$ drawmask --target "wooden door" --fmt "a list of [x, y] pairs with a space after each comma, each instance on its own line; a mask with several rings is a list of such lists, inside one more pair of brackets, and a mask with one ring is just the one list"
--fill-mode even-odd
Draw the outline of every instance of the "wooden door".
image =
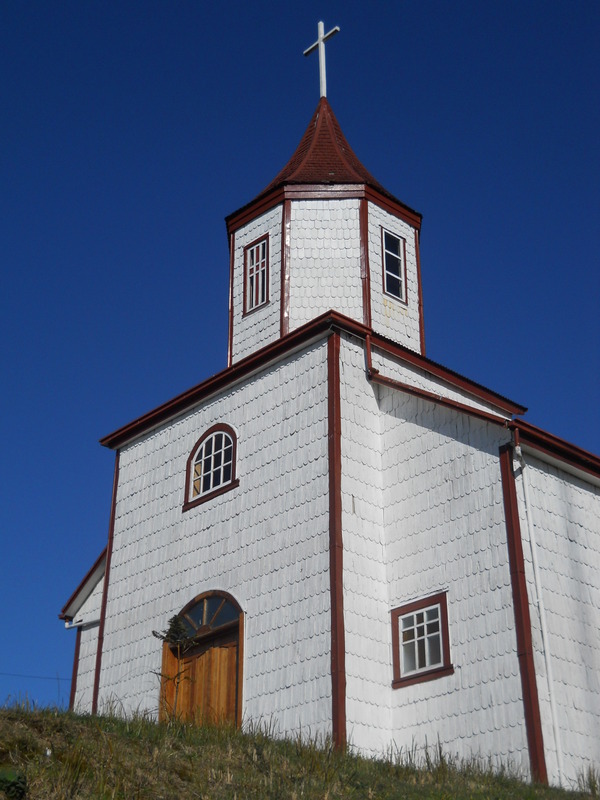
[[178, 660], [176, 653], [165, 643], [163, 653], [161, 700], [159, 716], [161, 720], [176, 718], [184, 721], [203, 722], [225, 722], [238, 723], [239, 631], [237, 626], [233, 630], [209, 636]]

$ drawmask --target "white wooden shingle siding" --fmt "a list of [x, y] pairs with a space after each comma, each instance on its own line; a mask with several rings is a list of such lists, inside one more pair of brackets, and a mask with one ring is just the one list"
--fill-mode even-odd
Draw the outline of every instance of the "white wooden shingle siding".
[[[399, 218], [385, 211], [376, 204], [368, 202], [368, 241], [371, 295], [371, 314], [373, 330], [417, 352], [421, 352], [417, 264], [415, 246], [415, 229]], [[383, 288], [383, 269], [382, 228], [405, 240], [406, 244], [406, 303], [401, 302], [393, 297], [385, 295]]]
[[[199, 593], [216, 588], [232, 593], [245, 613], [243, 719], [266, 720], [288, 735], [301, 728], [324, 734], [331, 733], [330, 630], [326, 342], [321, 342], [202, 404], [194, 410], [122, 450], [100, 690], [100, 708], [116, 692], [123, 709], [157, 711], [159, 687], [154, 671], [160, 671], [161, 643], [151, 635], [153, 629], [166, 627], [168, 619]], [[182, 513], [186, 459], [199, 436], [215, 422], [227, 422], [237, 433], [237, 474], [241, 486]]]
[[[278, 205], [248, 223], [235, 233], [233, 295], [233, 339], [232, 364], [280, 337], [280, 303], [282, 205]], [[269, 240], [269, 302], [244, 315], [244, 247], [268, 234]]]
[[[530, 521], [533, 526], [542, 599], [548, 635], [548, 653], [563, 762], [564, 780], [571, 785], [592, 766], [600, 762], [599, 727], [600, 703], [600, 489], [583, 479], [578, 478], [527, 453], [525, 457], [530, 506]], [[546, 665], [541, 634], [541, 623], [532, 563], [532, 553], [526, 516], [522, 477], [519, 462], [515, 461], [521, 525], [542, 725], [550, 782], [557, 780], [557, 760]]]
[[529, 763], [519, 667], [498, 450], [510, 437], [503, 429], [439, 405], [387, 389], [381, 389], [381, 406], [385, 413], [384, 436], [387, 444], [383, 463], [386, 531], [388, 543], [388, 582], [392, 607], [442, 591], [447, 591], [450, 645], [455, 674], [398, 689], [393, 694], [395, 744], [409, 749], [410, 745], [440, 742], [444, 751], [464, 757], [490, 753], [497, 764], [509, 764], [527, 774]]
[[363, 322], [360, 247], [359, 199], [341, 200], [314, 200], [294, 201], [291, 205], [291, 219], [289, 281], [290, 306], [289, 311], [289, 330], [293, 330], [326, 312], [333, 309], [359, 322]]

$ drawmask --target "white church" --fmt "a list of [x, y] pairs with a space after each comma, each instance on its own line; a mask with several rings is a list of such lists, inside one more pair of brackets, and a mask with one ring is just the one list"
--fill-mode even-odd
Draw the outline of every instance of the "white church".
[[[425, 353], [419, 246], [421, 215], [393, 196], [362, 165], [347, 142], [326, 97], [324, 59], [324, 30], [320, 23], [321, 98], [296, 151], [263, 192], [227, 218], [230, 260], [228, 364], [222, 371], [100, 440], [116, 454], [108, 544], [60, 612], [67, 628], [77, 631], [70, 705], [77, 711], [99, 713], [117, 702], [124, 712], [145, 711], [164, 719], [170, 712], [189, 720], [267, 721], [281, 735], [327, 736], [370, 756], [439, 743], [445, 753], [511, 765], [533, 780], [569, 785], [592, 764], [600, 767], [600, 459], [521, 419], [526, 408], [429, 359]], [[175, 616], [190, 639], [183, 655], [153, 635]]]

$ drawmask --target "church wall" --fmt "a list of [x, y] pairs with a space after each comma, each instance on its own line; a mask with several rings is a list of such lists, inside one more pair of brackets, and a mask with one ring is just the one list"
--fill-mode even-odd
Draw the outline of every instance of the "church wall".
[[383, 524], [380, 418], [377, 399], [377, 388], [366, 381], [364, 344], [343, 336], [340, 352], [342, 443], [342, 512], [344, 583], [344, 619], [346, 654], [346, 706], [348, 742], [367, 753], [380, 755], [386, 751], [391, 738], [391, 654], [388, 593], [386, 584], [385, 547]]
[[[234, 245], [233, 312], [233, 337], [232, 364], [236, 362], [280, 337], [280, 302], [282, 205], [278, 205], [258, 217], [236, 231]], [[269, 236], [269, 299], [268, 303], [255, 309], [248, 314], [244, 314], [244, 248], [266, 234]]]
[[[417, 352], [421, 352], [418, 277], [415, 243], [415, 229], [399, 218], [385, 211], [376, 204], [368, 202], [368, 241], [370, 276], [371, 308], [372, 327], [374, 331], [395, 341]], [[404, 303], [384, 293], [382, 228], [406, 241], [406, 267], [407, 301]]]
[[[161, 644], [151, 633], [166, 628], [169, 618], [197, 595], [212, 588], [227, 591], [237, 599], [245, 614], [243, 720], [261, 721], [290, 736], [301, 730], [315, 734], [331, 734], [330, 614], [328, 485], [327, 346], [323, 341], [208, 400], [194, 410], [122, 449], [101, 678], [100, 707], [114, 698], [125, 711], [158, 710], [159, 684], [153, 671], [160, 671]], [[237, 474], [240, 486], [182, 513], [186, 459], [201, 434], [217, 421], [230, 424], [237, 433]]]
[[[600, 642], [598, 635], [600, 624], [600, 488], [527, 454], [526, 456], [530, 519], [534, 527], [539, 579], [548, 635], [548, 651], [562, 756], [563, 780], [567, 786], [575, 784], [578, 776], [586, 773], [589, 766], [599, 764], [598, 726], [600, 717]], [[531, 620], [534, 655], [544, 743], [549, 780], [557, 783], [558, 769], [547, 673], [534, 575], [523, 485], [519, 461], [514, 461]]]
[[502, 428], [419, 398], [381, 387], [384, 493], [384, 522], [386, 530], [390, 609], [443, 592], [447, 592], [450, 657], [454, 673], [392, 690], [393, 736], [396, 747], [404, 749], [441, 746], [445, 753], [468, 758], [477, 754], [529, 774], [529, 761], [519, 668], [498, 449], [510, 436]]
[[359, 322], [363, 321], [361, 268], [360, 263], [360, 237], [359, 200], [353, 199], [315, 200], [292, 201], [291, 206], [291, 223], [289, 277], [289, 330], [291, 331], [312, 320], [321, 314], [333, 309]]

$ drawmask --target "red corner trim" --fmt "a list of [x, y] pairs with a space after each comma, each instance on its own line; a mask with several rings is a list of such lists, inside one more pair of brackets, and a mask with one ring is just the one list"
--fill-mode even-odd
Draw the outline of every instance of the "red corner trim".
[[346, 698], [345, 643], [343, 601], [343, 556], [341, 490], [341, 426], [340, 367], [339, 363], [340, 349], [340, 335], [333, 332], [328, 341], [328, 442], [329, 464], [329, 524], [330, 538], [329, 543], [331, 610], [331, 665], [332, 687], [332, 732], [333, 742], [336, 748], [343, 749], [346, 744]]
[[100, 675], [104, 634], [109, 581], [113, 545], [117, 491], [118, 486], [120, 454], [118, 450], [115, 457], [114, 476], [108, 539], [106, 554], [106, 562], [100, 620], [98, 634], [94, 683], [92, 702], [92, 714], [97, 714]]
[[74, 710], [76, 694], [78, 671], [81, 636], [82, 627], [78, 627], [77, 629], [73, 663], [71, 683], [69, 705], [69, 710], [72, 711]]
[[422, 287], [420, 255], [420, 231], [416, 228], [414, 232], [417, 275], [418, 293], [418, 307], [419, 321], [420, 341], [421, 355], [425, 356], [426, 351], [425, 344], [424, 315]]
[[281, 245], [281, 265], [280, 276], [281, 280], [280, 299], [280, 337], [286, 336], [289, 331], [290, 294], [289, 285], [289, 272], [290, 258], [291, 236], [291, 201], [287, 199], [283, 203], [282, 222]]
[[360, 201], [360, 239], [361, 261], [362, 298], [363, 306], [363, 322], [366, 327], [370, 328], [372, 323], [371, 308], [370, 275], [368, 232], [368, 201], [363, 197]]
[[228, 341], [228, 367], [231, 367], [233, 360], [233, 317], [234, 313], [233, 302], [234, 267], [235, 247], [235, 233], [233, 232], [229, 235], [230, 259], [229, 300]]
[[523, 554], [521, 533], [514, 476], [512, 466], [512, 447], [507, 443], [500, 448], [500, 467], [505, 514], [510, 571], [515, 619], [518, 661], [521, 677], [525, 719], [532, 778], [547, 785], [548, 781], [545, 757], [540, 712], [532, 645], [531, 624]]
[[537, 427], [522, 420], [516, 420], [509, 423], [509, 428], [517, 433], [521, 442], [537, 450], [596, 477], [600, 477], [600, 457], [595, 455]]

